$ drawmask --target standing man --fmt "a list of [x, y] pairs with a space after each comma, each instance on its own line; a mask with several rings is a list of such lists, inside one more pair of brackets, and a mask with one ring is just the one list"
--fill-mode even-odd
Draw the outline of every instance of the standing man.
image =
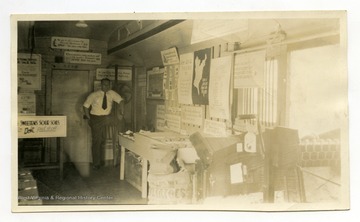
[[102, 149], [102, 145], [105, 141], [105, 132], [106, 126], [114, 123], [115, 121], [110, 114], [112, 109], [112, 103], [115, 102], [119, 104], [120, 108], [121, 115], [123, 115], [123, 98], [119, 94], [114, 91], [110, 89], [110, 80], [106, 78], [101, 80], [101, 90], [91, 93], [87, 98], [83, 105], [86, 120], [89, 119], [89, 124], [91, 128], [92, 138], [92, 151], [93, 165], [93, 169], [99, 169], [101, 164], [103, 154]]

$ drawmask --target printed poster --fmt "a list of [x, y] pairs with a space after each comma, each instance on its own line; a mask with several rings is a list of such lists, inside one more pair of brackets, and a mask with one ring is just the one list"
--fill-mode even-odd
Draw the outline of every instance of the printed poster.
[[17, 63], [18, 73], [18, 87], [22, 89], [42, 90], [41, 89], [41, 55], [37, 54], [18, 53]]
[[230, 119], [230, 100], [229, 102], [230, 94], [230, 87], [231, 65], [231, 56], [226, 56], [228, 57], [223, 57], [212, 60], [211, 65], [211, 69], [210, 73], [211, 79], [216, 79], [216, 81], [211, 81], [209, 85], [209, 101], [210, 117], [217, 118], [226, 119]]
[[262, 87], [264, 83], [264, 79], [265, 59], [266, 54], [265, 50], [235, 55], [234, 74], [234, 88], [245, 88], [258, 87]]
[[184, 54], [180, 55], [180, 67], [178, 81], [178, 102], [181, 104], [192, 104], [192, 87], [193, 71], [193, 67], [194, 53], [186, 53], [188, 54]]
[[211, 48], [201, 50], [197, 51], [194, 52], [194, 65], [193, 70], [192, 93], [192, 100], [193, 104], [209, 105], [208, 91], [209, 89], [210, 75], [211, 53]]

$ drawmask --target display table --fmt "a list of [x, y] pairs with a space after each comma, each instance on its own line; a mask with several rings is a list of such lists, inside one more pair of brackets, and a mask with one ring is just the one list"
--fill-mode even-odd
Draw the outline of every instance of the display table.
[[121, 147], [120, 170], [120, 180], [125, 180], [125, 154], [126, 150], [130, 151], [141, 157], [142, 173], [141, 188], [142, 198], [147, 198], [148, 184], [147, 186], [148, 180], [148, 164], [152, 157], [151, 146], [158, 144], [164, 146], [172, 144], [177, 144], [172, 142], [178, 138], [183, 138], [185, 137], [177, 133], [167, 132], [153, 132], [151, 133], [134, 133], [134, 138], [127, 135], [119, 135], [119, 144]]

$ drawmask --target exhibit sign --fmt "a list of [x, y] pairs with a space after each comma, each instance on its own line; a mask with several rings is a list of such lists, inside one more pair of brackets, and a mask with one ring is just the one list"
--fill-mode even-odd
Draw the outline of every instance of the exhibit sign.
[[51, 48], [56, 49], [60, 49], [79, 50], [89, 51], [90, 40], [88, 39], [77, 38], [61, 37], [52, 37], [51, 40]]
[[40, 54], [36, 54], [18, 53], [17, 64], [18, 83], [18, 87], [22, 89], [41, 90], [41, 56]]
[[67, 51], [65, 52], [64, 53], [64, 57], [65, 63], [85, 64], [101, 65], [101, 54], [99, 53], [80, 52]]
[[18, 116], [18, 138], [35, 138], [58, 137], [67, 137], [67, 129], [66, 116]]
[[161, 55], [163, 63], [164, 66], [169, 65], [178, 64], [179, 62], [179, 58], [177, 50], [175, 47], [169, 49], [161, 51]]

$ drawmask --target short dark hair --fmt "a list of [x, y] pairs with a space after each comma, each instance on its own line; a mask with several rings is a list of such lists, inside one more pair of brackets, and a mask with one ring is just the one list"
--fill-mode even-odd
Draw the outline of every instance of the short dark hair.
[[101, 83], [106, 82], [104, 81], [111, 82], [110, 79], [106, 78], [102, 78], [104, 79], [101, 79]]

